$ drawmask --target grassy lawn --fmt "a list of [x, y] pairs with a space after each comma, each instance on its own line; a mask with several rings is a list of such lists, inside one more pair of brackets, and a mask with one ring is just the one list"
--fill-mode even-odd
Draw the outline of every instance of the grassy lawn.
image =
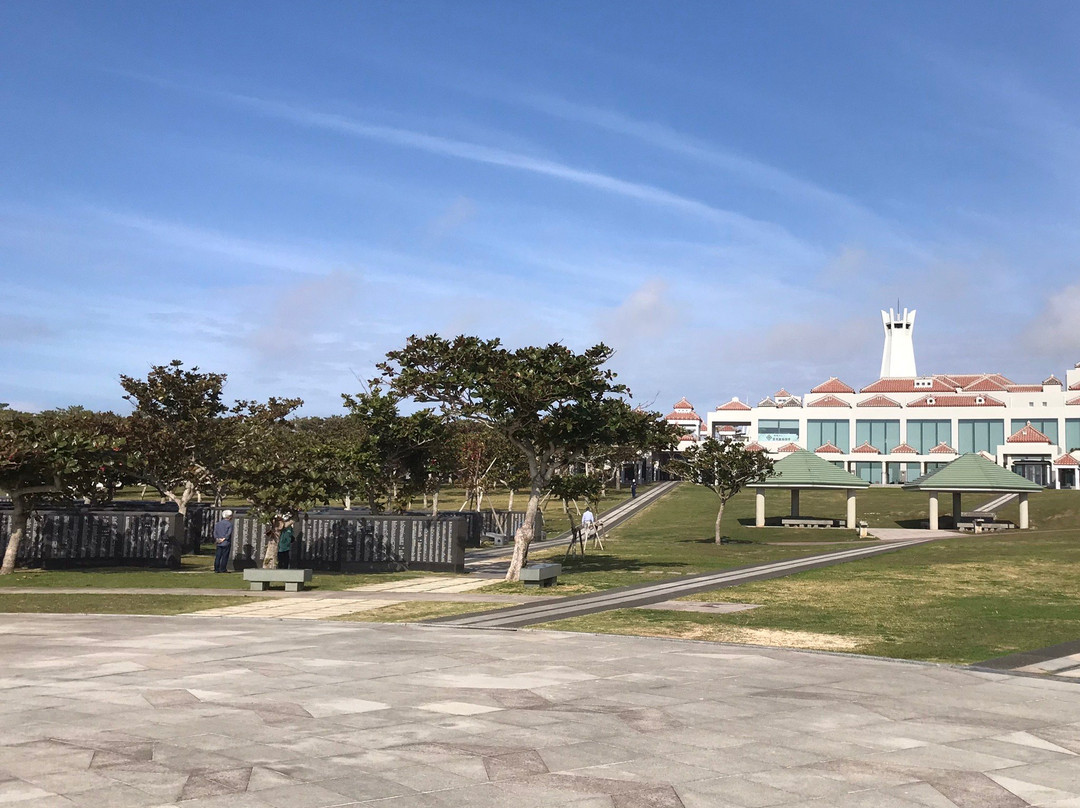
[[[183, 557], [180, 571], [131, 567], [94, 568], [57, 570], [19, 570], [12, 574], [0, 577], [0, 589], [36, 587], [47, 588], [108, 588], [125, 589], [138, 588], [175, 589], [194, 588], [217, 589], [248, 589], [240, 573], [215, 574], [212, 569], [213, 557], [208, 555], [188, 555]], [[309, 588], [315, 590], [341, 590], [363, 585], [438, 574], [434, 573], [412, 572], [356, 574], [352, 573], [316, 572]]]
[[415, 623], [453, 615], [484, 612], [506, 607], [512, 604], [500, 603], [488, 603], [440, 601], [414, 601], [394, 604], [367, 611], [342, 616], [332, 619], [349, 622]]
[[[700, 487], [684, 484], [608, 534], [603, 551], [590, 549], [584, 559], [577, 555], [564, 560], [564, 548], [529, 555], [531, 560], [552, 559], [564, 563], [558, 586], [543, 591], [545, 595], [573, 595], [633, 584], [662, 580], [673, 577], [796, 557], [866, 544], [854, 540], [854, 531], [838, 530], [768, 528], [759, 529], [740, 525], [737, 512], [745, 509], [744, 501], [748, 500], [752, 526], [753, 495], [741, 495], [730, 503], [724, 518], [724, 534], [732, 538], [730, 543], [716, 545], [713, 538], [713, 527], [718, 501], [714, 494]], [[521, 592], [520, 584], [499, 583], [485, 588], [481, 592]]]
[[[758, 604], [759, 608], [727, 615], [642, 609], [624, 610], [547, 624], [550, 629], [663, 636], [848, 651], [901, 658], [968, 663], [1010, 653], [1047, 646], [1080, 638], [1080, 492], [1047, 491], [1031, 499], [1033, 530], [953, 539], [839, 566], [692, 596], [686, 600]], [[904, 523], [925, 504], [925, 497], [887, 489], [872, 489], [868, 498], [878, 516], [871, 524]]]
[[30, 594], [0, 593], [0, 613], [52, 613], [107, 614], [170, 615], [189, 613], [211, 608], [237, 605], [246, 601], [243, 597], [176, 595], [114, 594], [64, 594], [43, 592]]

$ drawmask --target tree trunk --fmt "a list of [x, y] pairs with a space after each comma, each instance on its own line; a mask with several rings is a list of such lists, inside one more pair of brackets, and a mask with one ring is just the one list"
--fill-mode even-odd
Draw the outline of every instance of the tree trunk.
[[715, 522], [715, 544], [722, 544], [721, 533], [721, 522], [725, 504], [722, 500], [721, 502]]
[[12, 574], [15, 570], [16, 558], [20, 544], [25, 534], [28, 521], [29, 512], [21, 495], [12, 494], [13, 509], [11, 513], [9, 539], [0, 570], [0, 575]]
[[277, 563], [278, 541], [280, 532], [284, 525], [279, 525], [279, 520], [275, 519], [268, 526], [265, 534], [267, 541], [267, 545], [264, 554], [262, 565], [262, 569], [277, 569]]
[[534, 484], [531, 489], [524, 522], [516, 531], [514, 539], [514, 550], [505, 579], [507, 581], [518, 581], [520, 577], [520, 571], [527, 561], [529, 547], [535, 536], [535, 523], [538, 511], [541, 494], [540, 486]]

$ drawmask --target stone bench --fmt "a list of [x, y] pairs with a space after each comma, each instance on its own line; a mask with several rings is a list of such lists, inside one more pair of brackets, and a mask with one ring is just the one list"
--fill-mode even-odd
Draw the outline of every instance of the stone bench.
[[548, 587], [556, 584], [558, 576], [561, 572], [561, 563], [539, 563], [525, 566], [520, 570], [520, 579], [526, 587]]
[[298, 592], [304, 590], [304, 585], [312, 580], [312, 569], [266, 569], [248, 568], [243, 571], [243, 579], [250, 583], [250, 590], [255, 591], [265, 591], [270, 583], [283, 583], [286, 591]]
[[830, 528], [835, 526], [835, 520], [829, 519], [806, 517], [783, 517], [780, 524], [784, 527], [813, 528]]
[[502, 546], [509, 542], [512, 542], [513, 538], [512, 536], [509, 537], [504, 534], [496, 532], [486, 532], [482, 534], [482, 536], [492, 541], [495, 546]]

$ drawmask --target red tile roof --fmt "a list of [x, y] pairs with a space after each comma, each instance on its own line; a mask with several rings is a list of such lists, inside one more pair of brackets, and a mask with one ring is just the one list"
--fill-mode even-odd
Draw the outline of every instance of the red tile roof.
[[949, 446], [943, 442], [941, 442], [930, 450], [930, 454], [957, 454], [956, 450]]
[[679, 442], [688, 441], [692, 442], [696, 441], [696, 436], [688, 434], [681, 437]]
[[987, 392], [1000, 391], [1005, 389], [1009, 386], [988, 375], [983, 377], [976, 381], [962, 387], [965, 392]]
[[700, 416], [694, 412], [680, 412], [676, 411], [668, 414], [664, 418], [664, 420], [671, 421], [694, 421], [701, 422], [702, 420]]
[[735, 399], [733, 399], [725, 404], [718, 406], [717, 410], [721, 411], [728, 410], [738, 410], [742, 411], [751, 410], [752, 408], [744, 403]]
[[1071, 391], [1073, 391], [1080, 390], [1080, 382], [1077, 382], [1071, 385], [1067, 388]]
[[873, 446], [867, 442], [864, 443], [852, 449], [852, 453], [860, 453], [881, 454], [880, 450]]
[[831, 441], [815, 449], [815, 453], [836, 453], [843, 454], [843, 451], [838, 447], [831, 443]]
[[1051, 385], [1063, 386], [1063, 383], [1054, 374], [1050, 374], [1052, 375], [1046, 379], [1042, 382], [1042, 386]]
[[791, 398], [777, 405], [777, 406], [782, 408], [787, 407], [801, 407], [802, 405], [799, 401], [793, 398]]
[[904, 378], [886, 378], [880, 379], [861, 389], [861, 393], [896, 393], [925, 391], [930, 392], [955, 392], [956, 385], [947, 383], [936, 377], [931, 380], [931, 387], [915, 387], [915, 378], [911, 377]]
[[767, 397], [759, 402], [757, 406], [760, 407], [777, 407], [776, 403], [771, 397]]
[[1066, 405], [1080, 405], [1080, 396], [1077, 397], [1070, 400], [1066, 401]]
[[776, 452], [783, 453], [788, 453], [797, 451], [803, 448], [793, 442], [791, 442], [779, 448]]
[[810, 392], [814, 394], [825, 393], [854, 393], [855, 391], [852, 387], [841, 381], [836, 377], [830, 377], [830, 379], [812, 388]]
[[1036, 429], [1028, 422], [1025, 426], [1012, 435], [1007, 438], [1007, 443], [1042, 443], [1051, 444], [1051, 440], [1047, 436]]
[[840, 399], [837, 396], [829, 394], [806, 404], [807, 407], [843, 407], [850, 408], [851, 404]]
[[918, 450], [911, 446], [905, 442], [900, 444], [893, 448], [891, 454], [918, 454]]
[[774, 394], [774, 397], [789, 397], [792, 395], [784, 388], [782, 388]]
[[755, 441], [748, 444], [743, 447], [747, 451], [757, 451], [761, 452], [765, 451], [765, 447]]
[[684, 397], [678, 401], [672, 408], [676, 410], [683, 409], [693, 410], [693, 405]]
[[722, 425], [717, 428], [716, 432], [730, 433], [734, 433], [737, 431], [735, 427], [731, 425]]
[[908, 403], [907, 407], [965, 407], [988, 406], [1005, 406], [1003, 402], [988, 395], [964, 394], [952, 394], [936, 395], [929, 395]]
[[1080, 466], [1080, 462], [1071, 454], [1066, 454], [1054, 461], [1054, 465], [1061, 466]]
[[1017, 393], [1043, 392], [1043, 385], [1011, 385], [1006, 388], [1008, 392]]
[[876, 395], [855, 405], [858, 407], [902, 407], [900, 403], [884, 395]]

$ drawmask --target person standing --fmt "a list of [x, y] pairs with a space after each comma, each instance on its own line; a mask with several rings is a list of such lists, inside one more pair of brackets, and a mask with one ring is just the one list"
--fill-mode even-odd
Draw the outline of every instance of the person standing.
[[234, 515], [233, 510], [224, 510], [221, 515], [221, 519], [214, 524], [213, 535], [215, 546], [214, 573], [224, 573], [228, 571], [227, 567], [231, 551], [231, 545], [234, 529], [233, 519]]
[[636, 498], [637, 486], [637, 481], [635, 477], [631, 483], [631, 499]]
[[293, 520], [291, 516], [285, 516], [283, 522], [283, 527], [278, 539], [278, 546], [277, 565], [279, 569], [289, 569], [291, 552], [294, 540], [294, 533]]

